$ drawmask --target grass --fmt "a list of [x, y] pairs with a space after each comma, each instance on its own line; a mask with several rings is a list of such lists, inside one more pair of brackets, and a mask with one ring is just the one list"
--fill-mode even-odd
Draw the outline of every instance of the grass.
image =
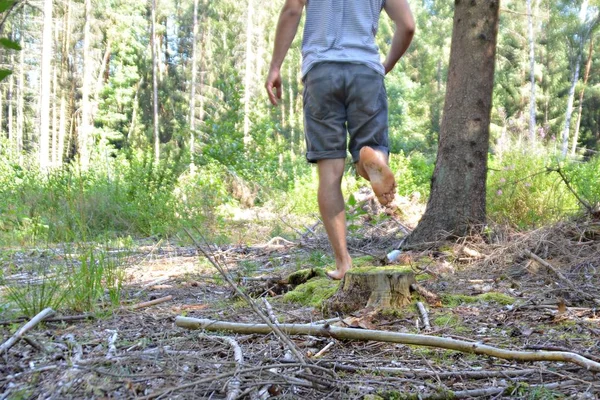
[[5, 282], [6, 288], [0, 299], [0, 304], [7, 310], [14, 310], [23, 315], [31, 317], [48, 307], [58, 311], [93, 312], [119, 306], [121, 301], [122, 287], [125, 277], [122, 267], [128, 254], [128, 251], [88, 248], [64, 249], [65, 256], [55, 259], [47, 259], [51, 255], [40, 256], [33, 260], [22, 261], [23, 265], [12, 267], [13, 272], [18, 271], [23, 278], [19, 281]]

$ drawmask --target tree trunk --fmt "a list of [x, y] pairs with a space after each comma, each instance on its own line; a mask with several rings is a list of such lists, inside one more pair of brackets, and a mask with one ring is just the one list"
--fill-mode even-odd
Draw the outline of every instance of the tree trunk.
[[39, 136], [39, 165], [42, 170], [47, 170], [50, 165], [50, 108], [51, 86], [51, 65], [53, 37], [52, 36], [52, 16], [53, 0], [44, 0], [44, 16], [42, 42], [41, 74], [40, 81]]
[[23, 28], [25, 16], [22, 10], [20, 34], [20, 45], [23, 50], [19, 52], [18, 84], [17, 91], [17, 104], [16, 127], [16, 146], [15, 148], [19, 157], [19, 162], [22, 166], [24, 159], [23, 151], [24, 127], [24, 120], [25, 106], [24, 102], [25, 94], [25, 45], [23, 33]]
[[499, 0], [456, 0], [448, 78], [442, 123], [439, 136], [439, 147], [431, 187], [431, 193], [425, 213], [417, 227], [404, 243], [415, 244], [442, 239], [452, 235], [465, 235], [471, 226], [484, 225], [486, 218], [486, 183], [490, 117], [491, 111], [499, 12]]
[[410, 303], [411, 299], [410, 285], [416, 283], [414, 273], [406, 271], [406, 267], [382, 267], [362, 268], [358, 267], [347, 272], [337, 292], [326, 303], [329, 312], [340, 312], [345, 314], [369, 307], [377, 309], [400, 308]]
[[153, 83], [152, 87], [153, 93], [153, 125], [154, 147], [155, 164], [158, 164], [160, 157], [160, 153], [159, 146], [160, 142], [159, 125], [158, 102], [158, 82], [157, 71], [158, 67], [157, 63], [158, 51], [156, 40], [156, 16], [157, 2], [156, 0], [152, 0], [151, 19], [151, 37], [152, 59], [152, 69]]
[[195, 173], [195, 139], [196, 135], [195, 128], [196, 89], [197, 73], [197, 50], [198, 28], [198, 0], [194, 0], [193, 19], [192, 49], [191, 76], [190, 99], [190, 106], [189, 104], [190, 112], [189, 120], [190, 128], [190, 173]]
[[78, 131], [78, 144], [80, 163], [81, 168], [84, 170], [88, 169], [90, 161], [90, 137], [92, 128], [91, 121], [91, 87], [93, 83], [91, 51], [91, 21], [92, 17], [91, 4], [91, 0], [85, 0], [85, 16], [83, 46], [83, 76], [81, 92], [82, 93], [81, 106], [81, 120]]
[[[576, 52], [577, 52], [570, 88], [568, 94], [567, 106], [565, 118], [565, 124], [562, 136], [562, 157], [564, 158], [567, 156], [568, 150], [569, 137], [570, 129], [576, 85], [579, 79], [580, 67], [583, 55], [583, 48], [585, 39], [585, 35], [583, 33], [583, 29], [580, 29], [575, 35], [574, 42], [577, 46]], [[579, 20], [582, 26], [585, 22], [589, 0], [583, 0], [579, 15]]]
[[67, 0], [67, 9], [64, 16], [63, 26], [65, 26], [63, 33], [61, 62], [60, 83], [60, 117], [58, 135], [57, 162], [58, 165], [62, 165], [65, 152], [65, 143], [67, 128], [67, 105], [66, 90], [68, 66], [68, 53], [70, 49], [71, 10], [72, 6], [70, 0]]
[[585, 89], [589, 79], [592, 62], [593, 48], [594, 42], [593, 37], [590, 41], [588, 56], [585, 69], [584, 76], [583, 86], [580, 92], [579, 98], [578, 113], [573, 140], [571, 155], [575, 157], [579, 137], [580, 125], [581, 123], [583, 104]]
[[248, 0], [248, 4], [246, 18], [246, 41], [245, 64], [244, 87], [244, 145], [246, 149], [250, 142], [250, 120], [249, 116], [250, 108], [250, 97], [252, 82], [252, 73], [253, 75], [252, 67], [253, 63], [252, 62], [253, 55], [252, 50], [253, 24], [254, 4], [254, 0]]
[[536, 139], [536, 91], [535, 68], [535, 36], [533, 18], [532, 0], [527, 0], [528, 28], [529, 47], [530, 67], [530, 107], [529, 130], [529, 140], [532, 144]]
[[562, 139], [562, 154], [563, 158], [567, 156], [568, 150], [568, 146], [570, 129], [570, 125], [572, 116], [574, 99], [576, 85], [579, 79], [580, 67], [582, 56], [580, 51], [579, 53], [576, 62], [574, 71], [572, 75], [571, 83], [570, 88], [568, 94], [567, 106], [565, 120], [565, 125], [563, 130]]
[[[14, 86], [14, 77], [12, 73], [8, 78], [8, 88], [6, 97], [7, 109], [7, 128], [9, 141], [11, 144], [15, 143], [13, 119], [14, 108], [13, 104]], [[11, 65], [14, 65], [14, 57], [11, 53], [10, 60]]]

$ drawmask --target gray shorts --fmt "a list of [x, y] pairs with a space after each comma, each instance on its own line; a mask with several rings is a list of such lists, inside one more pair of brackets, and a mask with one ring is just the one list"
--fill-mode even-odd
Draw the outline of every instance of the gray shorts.
[[[388, 113], [387, 96], [384, 83], [384, 77], [373, 69], [361, 64], [337, 62], [323, 62], [314, 66], [304, 77], [304, 92], [303, 96], [304, 112], [304, 128], [307, 147], [306, 159], [313, 163], [323, 159], [346, 158], [349, 149], [353, 162], [358, 162], [360, 149], [366, 145], [388, 154]], [[347, 139], [349, 134], [350, 140], [347, 146]]]

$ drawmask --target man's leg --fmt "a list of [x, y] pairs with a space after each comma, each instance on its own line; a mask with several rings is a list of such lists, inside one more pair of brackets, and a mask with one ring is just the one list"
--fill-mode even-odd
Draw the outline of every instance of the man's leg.
[[329, 277], [337, 280], [342, 279], [351, 266], [352, 261], [347, 249], [346, 230], [345, 204], [341, 188], [341, 183], [344, 171], [345, 163], [345, 159], [326, 159], [318, 161], [317, 165], [319, 176], [318, 202], [321, 215], [327, 234], [335, 256], [336, 270], [328, 273]]
[[388, 165], [388, 156], [382, 152], [371, 148], [365, 145], [360, 151], [359, 160], [356, 164], [356, 168], [359, 175], [370, 182], [373, 189], [379, 201], [382, 205], [386, 205], [393, 201], [395, 194], [396, 182], [393, 174]]

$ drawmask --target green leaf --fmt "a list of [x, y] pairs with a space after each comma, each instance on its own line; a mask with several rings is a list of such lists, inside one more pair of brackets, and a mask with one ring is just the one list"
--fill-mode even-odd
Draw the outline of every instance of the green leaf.
[[11, 7], [14, 3], [14, 0], [0, 0], [0, 13], [4, 12], [5, 11]]
[[4, 69], [0, 69], [0, 81], [4, 80], [4, 79], [12, 73], [12, 71]]
[[356, 205], [357, 202], [355, 197], [354, 194], [351, 194], [349, 197], [347, 202], [348, 206], [352, 207]]
[[16, 50], [20, 50], [22, 49], [19, 43], [13, 41], [6, 38], [0, 38], [0, 45], [5, 48]]

